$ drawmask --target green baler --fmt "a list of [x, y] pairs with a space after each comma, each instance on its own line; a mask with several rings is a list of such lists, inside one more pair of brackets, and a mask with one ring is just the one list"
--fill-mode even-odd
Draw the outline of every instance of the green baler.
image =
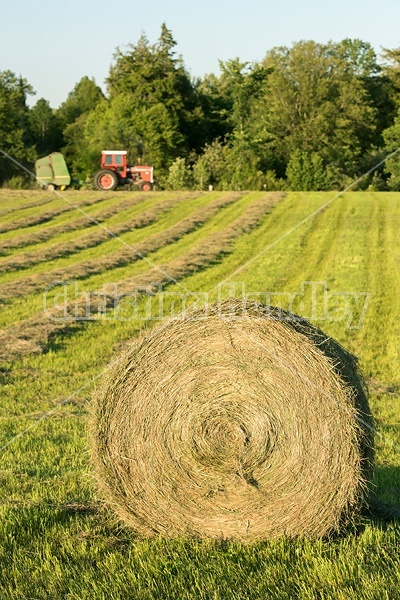
[[57, 188], [63, 189], [71, 183], [71, 177], [63, 155], [57, 151], [36, 161], [35, 165], [36, 171], [36, 178], [39, 184], [45, 189], [52, 191]]

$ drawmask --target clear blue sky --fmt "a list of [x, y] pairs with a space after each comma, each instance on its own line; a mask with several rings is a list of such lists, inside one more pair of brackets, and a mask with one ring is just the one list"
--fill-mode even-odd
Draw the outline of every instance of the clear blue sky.
[[332, 0], [328, 2], [313, 0], [164, 0], [139, 1], [135, 0], [68, 0], [61, 2], [46, 0], [21, 0], [13, 2], [3, 0], [0, 10], [0, 70], [8, 69], [26, 78], [36, 91], [34, 102], [42, 96], [56, 108], [84, 75], [94, 77], [99, 85], [103, 87], [115, 49], [137, 41], [141, 33], [145, 33], [151, 42], [156, 42], [161, 25], [164, 20], [178, 42], [177, 52], [183, 56], [185, 64], [192, 76], [200, 76], [210, 72], [219, 73], [218, 61], [238, 57], [244, 61], [252, 62], [263, 58], [269, 48], [280, 45], [289, 45], [302, 39], [312, 39], [318, 42], [338, 41], [346, 37], [357, 38], [370, 42], [378, 53], [382, 47], [396, 48], [400, 46], [400, 0]]

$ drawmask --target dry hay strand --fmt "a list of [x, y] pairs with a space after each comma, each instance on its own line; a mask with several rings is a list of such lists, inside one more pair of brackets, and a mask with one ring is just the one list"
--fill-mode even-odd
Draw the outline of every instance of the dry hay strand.
[[38, 354], [42, 353], [42, 347], [33, 339], [26, 339], [21, 336], [15, 335], [11, 332], [6, 330], [0, 330], [0, 360], [11, 361], [27, 355]]
[[319, 538], [339, 531], [356, 519], [367, 491], [372, 462], [372, 419], [355, 358], [302, 318], [254, 302], [230, 301], [196, 310], [162, 324], [113, 364], [94, 396], [91, 424], [93, 462], [97, 481], [103, 497], [125, 523], [146, 535], [160, 534], [167, 536], [189, 535], [238, 539], [249, 542], [283, 535]]

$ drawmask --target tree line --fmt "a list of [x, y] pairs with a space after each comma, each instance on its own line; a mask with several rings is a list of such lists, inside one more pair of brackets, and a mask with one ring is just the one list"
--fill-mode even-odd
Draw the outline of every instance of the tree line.
[[[344, 188], [380, 162], [400, 146], [400, 49], [384, 50], [381, 62], [370, 44], [358, 39], [322, 44], [311, 41], [300, 41], [289, 47], [276, 47], [268, 51], [262, 61], [249, 64], [237, 58], [220, 63], [220, 73], [193, 79], [175, 50], [176, 43], [170, 30], [163, 23], [158, 40], [152, 45], [144, 34], [124, 51], [117, 49], [106, 82], [106, 96], [92, 78], [83, 77], [57, 109], [52, 109], [47, 100], [41, 98], [30, 109], [26, 100], [34, 91], [25, 79], [9, 71], [0, 71], [0, 149], [31, 170], [35, 159], [54, 151], [63, 151], [74, 178], [85, 179], [97, 170], [101, 149], [111, 148], [127, 150], [129, 161], [134, 164], [138, 158], [154, 166], [159, 187], [171, 189], [258, 189], [323, 190]], [[359, 189], [400, 190], [400, 157], [395, 155], [359, 182]], [[0, 155], [0, 184], [15, 187], [29, 186], [29, 180], [17, 164]]]

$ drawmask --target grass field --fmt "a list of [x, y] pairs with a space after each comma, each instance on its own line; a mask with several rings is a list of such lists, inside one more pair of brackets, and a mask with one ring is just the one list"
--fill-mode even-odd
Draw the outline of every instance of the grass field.
[[[400, 529], [396, 514], [400, 514], [400, 296], [400, 195], [393, 193], [348, 192], [298, 227], [300, 223], [334, 196], [327, 193], [290, 193], [284, 196], [257, 192], [227, 193], [126, 193], [67, 192], [66, 198], [120, 237], [114, 239], [58, 195], [0, 190], [0, 421], [1, 464], [0, 469], [0, 599], [66, 599], [70, 600], [177, 599], [391, 599], [400, 598]], [[207, 292], [210, 300], [244, 291], [251, 297], [270, 300], [305, 316], [357, 355], [369, 384], [371, 406], [378, 426], [373, 512], [365, 517], [361, 526], [337, 539], [317, 541], [280, 539], [248, 546], [223, 540], [142, 539], [119, 524], [98, 498], [92, 478], [86, 428], [91, 391], [109, 362], [145, 327], [156, 325], [161, 300], [165, 315], [179, 308], [184, 294], [186, 304], [199, 300], [198, 294]], [[116, 318], [113, 302], [114, 289], [123, 294], [138, 288], [135, 300], [136, 318], [128, 301]], [[87, 315], [90, 321], [54, 320], [59, 314], [59, 293], [65, 293], [68, 317]], [[53, 282], [68, 280], [69, 284], [48, 288], [45, 304], [53, 319], [44, 313], [44, 289]]]

